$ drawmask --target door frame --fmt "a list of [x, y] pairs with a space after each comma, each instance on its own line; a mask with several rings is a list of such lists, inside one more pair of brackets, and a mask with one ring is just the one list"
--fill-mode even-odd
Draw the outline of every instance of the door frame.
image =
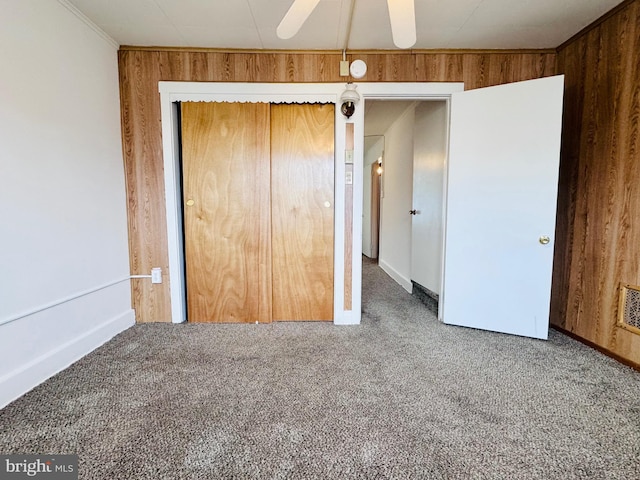
[[[180, 165], [179, 119], [179, 101], [294, 103], [332, 103], [336, 106], [335, 113], [334, 259], [334, 324], [359, 324], [361, 320], [362, 268], [362, 221], [353, 221], [351, 233], [351, 267], [345, 266], [345, 191], [345, 169], [346, 123], [354, 123], [353, 178], [353, 203], [351, 219], [360, 219], [362, 215], [363, 189], [364, 123], [364, 105], [367, 100], [428, 100], [439, 99], [449, 102], [452, 93], [464, 90], [464, 83], [358, 83], [357, 87], [362, 99], [353, 116], [347, 120], [340, 112], [340, 96], [345, 88], [345, 83], [237, 83], [215, 82], [158, 82], [160, 98], [163, 151], [168, 260], [169, 271], [166, 276], [170, 284], [171, 318], [172, 323], [182, 323], [187, 320], [186, 303], [186, 288], [182, 231], [182, 201]], [[351, 310], [345, 310], [345, 273], [352, 275]]]
[[[371, 179], [371, 193], [370, 206], [371, 210], [370, 217], [370, 229], [371, 243], [370, 241], [371, 258], [377, 261], [379, 254], [379, 245], [381, 218], [380, 220], [381, 204], [381, 188], [382, 178], [380, 173], [377, 172], [381, 164], [377, 162], [373, 162], [370, 166], [370, 170], [369, 175]], [[375, 217], [375, 226], [373, 221]], [[373, 254], [375, 251], [375, 257]]]

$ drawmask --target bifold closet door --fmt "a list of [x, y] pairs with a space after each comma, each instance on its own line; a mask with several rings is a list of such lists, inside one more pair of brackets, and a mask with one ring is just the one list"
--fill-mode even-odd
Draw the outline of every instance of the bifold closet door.
[[271, 322], [270, 149], [270, 104], [236, 103], [182, 103], [182, 155], [185, 246], [188, 320], [192, 322]]
[[271, 168], [272, 236], [273, 320], [333, 320], [334, 190], [334, 104], [278, 104], [271, 106]]

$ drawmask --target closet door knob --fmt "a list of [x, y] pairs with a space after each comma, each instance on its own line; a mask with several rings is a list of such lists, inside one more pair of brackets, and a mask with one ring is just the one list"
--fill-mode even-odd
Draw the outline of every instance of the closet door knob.
[[411, 215], [415, 215], [417, 214], [417, 210], [413, 209], [414, 210], [410, 210], [409, 212]]

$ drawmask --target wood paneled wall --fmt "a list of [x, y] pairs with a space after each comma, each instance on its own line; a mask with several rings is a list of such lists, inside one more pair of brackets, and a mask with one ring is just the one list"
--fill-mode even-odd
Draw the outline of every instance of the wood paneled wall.
[[[128, 197], [131, 267], [132, 274], [148, 274], [151, 268], [159, 266], [168, 273], [162, 149], [158, 81], [293, 82], [344, 82], [345, 78], [339, 76], [340, 52], [232, 52], [197, 50], [157, 49], [123, 47], [119, 52], [123, 142]], [[503, 52], [455, 51], [435, 52], [421, 51], [385, 53], [355, 52], [349, 57], [364, 59], [368, 65], [367, 77], [358, 81], [438, 82], [464, 82], [467, 89], [555, 75], [556, 53], [547, 50]], [[133, 305], [139, 322], [170, 321], [169, 287], [166, 275], [164, 284], [152, 284], [144, 279], [133, 281]]]
[[640, 336], [616, 326], [620, 282], [640, 285], [640, 74], [640, 0], [626, 3], [612, 15], [559, 49], [557, 71], [566, 75], [565, 102], [558, 210], [551, 318], [553, 324], [608, 351], [633, 364], [640, 365]]

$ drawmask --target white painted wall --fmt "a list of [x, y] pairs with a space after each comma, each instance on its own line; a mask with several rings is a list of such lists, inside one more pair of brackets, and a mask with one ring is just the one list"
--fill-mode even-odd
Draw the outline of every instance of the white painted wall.
[[[0, 371], [0, 408], [135, 322], [130, 300], [125, 188], [121, 145], [117, 64], [117, 46], [75, 15], [65, 2], [39, 1], [4, 2], [0, 23], [0, 63], [4, 66], [0, 79]], [[28, 313], [62, 299], [116, 282], [114, 285], [33, 314]]]
[[447, 133], [448, 123], [448, 107], [445, 101], [419, 102], [415, 110], [413, 184], [413, 208], [419, 212], [413, 219], [411, 279], [426, 288], [437, 294], [441, 293], [443, 251], [443, 193], [444, 171], [446, 163], [448, 137]]
[[381, 226], [380, 237], [379, 266], [408, 291], [411, 292], [412, 286], [410, 278], [411, 270], [411, 216], [408, 211], [412, 208], [413, 137], [414, 133], [415, 104], [411, 104], [407, 109], [385, 133], [385, 153], [383, 166], [384, 170], [383, 177], [384, 195], [381, 202]]
[[371, 165], [376, 162], [383, 155], [384, 147], [384, 136], [379, 136], [377, 140], [371, 144], [364, 154], [363, 171], [363, 201], [362, 244], [363, 254], [371, 258], [372, 235], [371, 237], [371, 192], [372, 188], [371, 177]]

